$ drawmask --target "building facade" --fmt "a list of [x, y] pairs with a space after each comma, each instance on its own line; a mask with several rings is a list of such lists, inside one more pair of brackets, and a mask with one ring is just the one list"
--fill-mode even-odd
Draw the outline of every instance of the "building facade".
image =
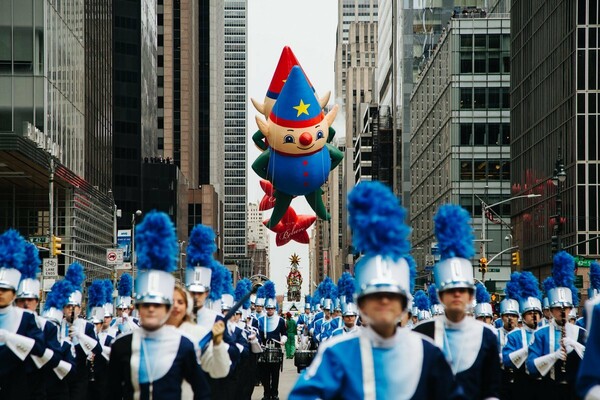
[[[346, 119], [345, 124], [345, 156], [343, 164], [343, 179], [344, 185], [342, 193], [348, 193], [357, 182], [354, 167], [355, 161], [361, 157], [355, 153], [355, 137], [361, 126], [359, 114], [360, 103], [369, 103], [373, 98], [373, 72], [377, 64], [377, 36], [378, 0], [338, 0], [338, 20], [335, 67], [335, 90], [336, 102], [341, 104]], [[351, 235], [347, 220], [345, 196], [342, 196], [342, 217], [339, 221], [343, 232], [342, 259], [347, 259], [351, 251]]]
[[247, 220], [246, 216], [247, 196], [247, 175], [246, 171], [247, 155], [247, 134], [246, 130], [247, 100], [247, 18], [247, 0], [224, 0], [224, 102], [225, 106], [224, 133], [224, 152], [225, 156], [224, 173], [224, 225], [223, 229], [225, 258], [245, 257], [247, 253]]
[[[490, 219], [482, 217], [482, 208], [510, 198], [510, 20], [508, 14], [479, 14], [480, 17], [455, 18], [451, 20], [447, 31], [441, 38], [415, 84], [410, 104], [411, 122], [411, 160], [412, 186], [410, 208], [413, 246], [418, 265], [424, 265], [425, 258], [435, 240], [433, 233], [433, 218], [440, 205], [447, 203], [459, 204], [472, 215], [475, 237], [480, 238], [484, 229], [487, 241], [479, 243], [476, 253], [489, 258], [511, 247], [510, 236], [510, 202], [504, 203], [490, 209]], [[510, 276], [510, 252], [499, 256], [489, 269], [485, 279], [495, 282], [499, 289]], [[481, 280], [481, 274], [475, 270], [475, 277]]]
[[[13, 227], [27, 238], [38, 243], [41, 258], [49, 257], [48, 242], [53, 234], [63, 239], [63, 254], [58, 257], [60, 275], [64, 274], [65, 266], [78, 259], [84, 265], [88, 278], [105, 277], [110, 271], [105, 265], [105, 250], [113, 241], [113, 201], [109, 193], [112, 170], [106, 167], [106, 159], [110, 160], [112, 84], [110, 80], [111, 16], [110, 4], [90, 2], [96, 7], [84, 7], [83, 1], [64, 4], [41, 0], [1, 0], [0, 6], [0, 116], [0, 231]], [[100, 59], [104, 65], [92, 65]]]
[[[567, 249], [571, 254], [597, 259], [600, 253], [597, 237], [600, 232], [598, 203], [599, 187], [598, 169], [600, 157], [598, 141], [600, 90], [598, 79], [599, 30], [598, 2], [593, 0], [572, 1], [513, 1], [511, 12], [512, 38], [511, 113], [512, 195], [541, 194], [534, 202], [516, 203], [512, 211], [512, 223], [515, 227], [515, 239], [522, 250], [523, 267], [542, 278], [550, 273], [552, 251], [551, 244], [557, 222], [559, 248]], [[566, 179], [558, 188], [550, 182], [559, 156], [564, 164]]]
[[131, 221], [129, 217], [142, 207], [142, 166], [144, 158], [157, 156], [158, 137], [156, 133], [157, 121], [157, 49], [156, 45], [157, 29], [156, 23], [157, 17], [155, 2], [146, 0], [139, 2], [116, 0], [113, 4], [113, 121], [113, 191], [116, 205], [122, 212], [123, 217], [118, 220], [118, 229], [131, 229]]

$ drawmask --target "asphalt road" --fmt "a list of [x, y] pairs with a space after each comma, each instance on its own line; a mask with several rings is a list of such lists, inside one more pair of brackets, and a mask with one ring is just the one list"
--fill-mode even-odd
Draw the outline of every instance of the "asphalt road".
[[[284, 359], [283, 370], [280, 375], [279, 388], [279, 398], [282, 400], [287, 399], [290, 392], [297, 380], [299, 375], [295, 366], [294, 365], [294, 359]], [[252, 400], [261, 400], [263, 396], [264, 391], [262, 386], [257, 386], [253, 393]]]

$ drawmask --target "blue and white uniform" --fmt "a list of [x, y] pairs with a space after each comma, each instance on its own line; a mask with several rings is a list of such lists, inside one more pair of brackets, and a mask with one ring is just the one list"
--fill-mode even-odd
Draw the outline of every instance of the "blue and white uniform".
[[530, 328], [526, 324], [522, 328], [511, 331], [507, 336], [506, 343], [502, 350], [502, 361], [505, 369], [508, 373], [510, 378], [513, 382], [508, 384], [511, 387], [505, 388], [508, 393], [511, 393], [511, 398], [526, 398], [530, 399], [537, 396], [539, 381], [528, 374], [525, 364], [529, 350], [529, 346], [533, 343], [535, 330]]
[[[354, 335], [339, 336], [324, 343], [310, 366], [300, 377], [289, 396], [289, 400], [310, 399], [367, 399], [371, 400], [404, 399], [452, 399], [456, 393], [456, 386], [449, 366], [440, 350], [427, 339], [416, 333], [403, 329], [397, 329], [393, 337], [384, 339], [369, 327]], [[403, 365], [408, 368], [398, 368]]]
[[586, 304], [587, 311], [592, 308], [587, 317], [590, 321], [590, 327], [588, 339], [586, 343], [586, 351], [579, 370], [576, 387], [577, 393], [581, 398], [588, 399], [600, 399], [600, 304], [592, 304], [589, 300]]
[[351, 334], [356, 333], [361, 329], [359, 326], [355, 325], [351, 328], [347, 328], [345, 325], [341, 325], [343, 326], [337, 328], [332, 332], [331, 337], [335, 337], [335, 336]]
[[10, 305], [0, 309], [0, 398], [20, 398], [23, 394], [23, 389], [27, 384], [26, 380], [27, 372], [27, 356], [33, 356], [42, 357], [46, 349], [45, 347], [43, 333], [36, 323], [35, 314]]
[[[259, 319], [259, 331], [260, 339], [263, 344], [269, 345], [269, 343], [274, 343], [275, 348], [280, 350], [280, 344], [272, 341], [276, 341], [284, 345], [287, 340], [287, 331], [284, 319], [275, 314], [272, 316], [264, 316]], [[258, 368], [264, 388], [265, 398], [278, 397], [279, 376], [281, 363], [259, 363]]]
[[467, 317], [457, 323], [450, 322], [445, 316], [439, 316], [431, 320], [423, 322], [416, 326], [413, 330], [431, 338], [442, 351], [450, 364], [461, 393], [465, 398], [472, 399], [499, 398], [500, 387], [501, 383], [500, 364], [496, 335], [492, 327], [474, 319]]
[[126, 398], [149, 399], [152, 392], [152, 398], [168, 400], [181, 398], [181, 391], [182, 377], [191, 384], [194, 394], [194, 399], [210, 399], [210, 390], [205, 376], [200, 367], [193, 344], [174, 327], [166, 325], [152, 332], [141, 329], [136, 330], [128, 334], [122, 335], [116, 339], [112, 346], [109, 368], [109, 398], [114, 399]]
[[[557, 353], [560, 349], [561, 335], [561, 328], [553, 320], [549, 325], [539, 328], [535, 333], [533, 342], [530, 346], [527, 361], [527, 370], [532, 377], [543, 377], [542, 385], [544, 398], [565, 398], [565, 396], [574, 396], [575, 390], [574, 383], [580, 363], [585, 351], [585, 330], [573, 324], [565, 323], [565, 337], [567, 341], [567, 360], [564, 374], [559, 366], [562, 360], [558, 362]], [[565, 379], [568, 384], [559, 384]]]

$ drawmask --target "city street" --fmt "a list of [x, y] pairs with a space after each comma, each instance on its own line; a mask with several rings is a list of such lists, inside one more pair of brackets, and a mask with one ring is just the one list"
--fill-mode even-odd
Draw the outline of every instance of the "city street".
[[[284, 359], [283, 371], [280, 376], [279, 387], [279, 398], [283, 400], [287, 398], [299, 376], [295, 367], [293, 359]], [[258, 400], [262, 399], [263, 395], [263, 386], [259, 386], [255, 388], [253, 393], [252, 400]]]

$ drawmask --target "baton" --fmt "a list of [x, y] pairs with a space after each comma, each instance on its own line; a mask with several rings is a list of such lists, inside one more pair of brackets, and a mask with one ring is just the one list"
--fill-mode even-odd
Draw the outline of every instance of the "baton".
[[[223, 318], [223, 322], [226, 324], [227, 322], [236, 312], [243, 304], [245, 302], [249, 299], [251, 295], [256, 293], [258, 289], [262, 286], [262, 283], [258, 283], [253, 285], [252, 289], [247, 293], [235, 304], [233, 306], [227, 313]], [[199, 342], [199, 346], [203, 354], [213, 336], [212, 328]]]

